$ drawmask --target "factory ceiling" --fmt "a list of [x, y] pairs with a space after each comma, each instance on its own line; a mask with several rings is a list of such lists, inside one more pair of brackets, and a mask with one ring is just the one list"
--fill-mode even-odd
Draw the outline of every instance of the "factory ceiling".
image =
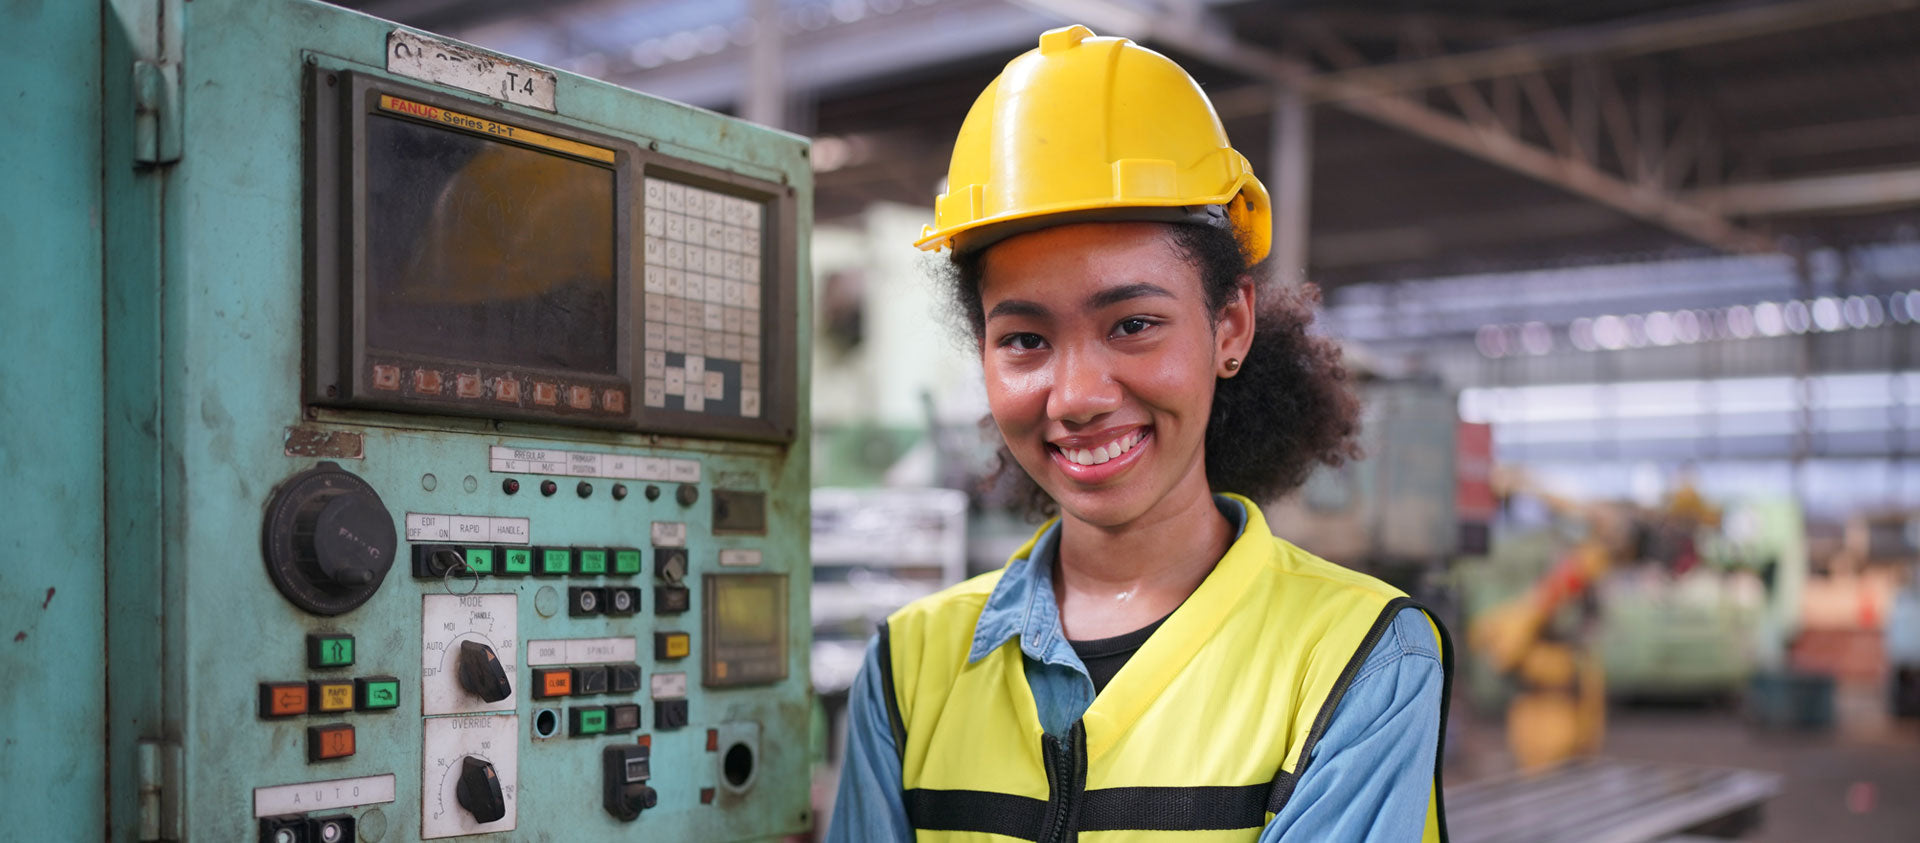
[[[877, 200], [930, 205], [966, 105], [1010, 57], [1031, 46], [1039, 31], [1071, 21], [1135, 39], [1180, 59], [1208, 88], [1237, 146], [1262, 170], [1285, 217], [1299, 224], [1308, 277], [1331, 284], [1722, 253], [1806, 252], [1820, 246], [1920, 238], [1920, 0], [1792, 0], [1721, 2], [1470, 0], [1442, 4], [1392, 0], [630, 0], [344, 0], [339, 5], [670, 98], [766, 120], [815, 137], [819, 220], [850, 217]], [[772, 72], [750, 73], [755, 52], [778, 57]], [[760, 43], [756, 20], [778, 21], [778, 39]], [[1306, 143], [1272, 143], [1298, 126]]]

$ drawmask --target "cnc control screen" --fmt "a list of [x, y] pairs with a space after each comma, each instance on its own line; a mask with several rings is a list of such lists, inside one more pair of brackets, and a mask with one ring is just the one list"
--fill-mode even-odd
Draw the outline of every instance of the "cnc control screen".
[[366, 137], [369, 203], [367, 246], [368, 343], [381, 351], [568, 372], [614, 374], [617, 366], [615, 256], [614, 170], [585, 161], [393, 117], [369, 116]]

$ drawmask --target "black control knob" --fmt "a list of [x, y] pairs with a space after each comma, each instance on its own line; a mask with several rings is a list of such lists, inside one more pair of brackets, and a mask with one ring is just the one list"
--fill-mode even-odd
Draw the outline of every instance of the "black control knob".
[[462, 759], [460, 775], [456, 785], [456, 799], [480, 823], [494, 822], [504, 818], [506, 810], [504, 795], [495, 768], [491, 763], [474, 756], [467, 756]]
[[658, 793], [646, 783], [650, 778], [650, 746], [642, 744], [623, 744], [603, 748], [603, 806], [613, 816], [622, 821], [632, 821], [644, 810], [656, 807]]
[[363, 480], [330, 462], [324, 462], [283, 482], [267, 505], [263, 537], [263, 554], [273, 583], [292, 603], [314, 614], [337, 615], [358, 607], [374, 594], [392, 565], [397, 542], [394, 520], [375, 490]]
[[688, 570], [687, 551], [683, 548], [655, 548], [655, 557], [656, 577], [667, 584], [680, 585], [686, 577]]
[[683, 483], [678, 486], [675, 493], [675, 499], [682, 507], [690, 507], [699, 500], [699, 490], [697, 486]]
[[457, 678], [463, 688], [487, 702], [499, 702], [512, 694], [510, 681], [496, 653], [491, 647], [475, 641], [462, 641], [457, 660]]

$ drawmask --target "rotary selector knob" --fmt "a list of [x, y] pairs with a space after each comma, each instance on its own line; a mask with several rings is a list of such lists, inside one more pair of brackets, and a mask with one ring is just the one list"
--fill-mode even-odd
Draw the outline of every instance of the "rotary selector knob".
[[488, 761], [469, 755], [462, 758], [460, 775], [455, 788], [457, 802], [480, 823], [496, 822], [504, 817], [506, 812], [504, 793], [494, 766]]
[[397, 542], [393, 518], [371, 485], [332, 462], [323, 462], [282, 482], [267, 505], [262, 546], [270, 577], [284, 596], [302, 609], [319, 615], [338, 615], [360, 606], [376, 591], [392, 565]]
[[458, 683], [469, 692], [487, 702], [499, 702], [512, 694], [510, 681], [495, 651], [487, 645], [470, 640], [462, 642], [457, 664]]

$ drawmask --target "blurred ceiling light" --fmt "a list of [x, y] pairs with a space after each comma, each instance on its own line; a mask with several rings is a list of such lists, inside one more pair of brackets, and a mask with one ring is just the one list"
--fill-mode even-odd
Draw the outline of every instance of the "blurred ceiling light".
[[1913, 319], [1910, 312], [1909, 293], [1896, 292], [1889, 297], [1887, 309], [1893, 321], [1899, 324], [1907, 324]]
[[1849, 296], [1842, 306], [1842, 314], [1848, 326], [1857, 329], [1878, 326], [1882, 320], [1882, 316], [1877, 298], [1869, 296]]
[[1594, 351], [1597, 347], [1593, 334], [1593, 319], [1585, 317], [1575, 319], [1568, 328], [1569, 342], [1577, 349], [1581, 351]]
[[868, 10], [865, 0], [831, 0], [831, 10], [834, 18], [843, 23], [853, 23], [865, 17]]
[[1756, 328], [1754, 311], [1743, 305], [1737, 305], [1727, 309], [1725, 316], [1728, 331], [1734, 338], [1745, 339], [1752, 337]]
[[1700, 316], [1693, 311], [1679, 311], [1673, 317], [1673, 333], [1676, 341], [1689, 344], [1698, 342], [1703, 338], [1702, 323]]
[[1645, 334], [1648, 341], [1657, 346], [1670, 346], [1676, 341], [1676, 330], [1672, 316], [1666, 312], [1654, 312], [1646, 317], [1644, 323]]
[[1772, 302], [1763, 302], [1754, 307], [1753, 314], [1755, 326], [1759, 333], [1765, 336], [1774, 337], [1783, 335], [1786, 331], [1785, 322], [1781, 306]]
[[675, 33], [667, 38], [663, 52], [670, 61], [687, 61], [700, 53], [700, 45], [698, 37], [692, 32], [683, 31]]
[[575, 57], [569, 61], [568, 70], [591, 78], [603, 78], [609, 67], [609, 61], [603, 53], [597, 52], [590, 52]]
[[639, 67], [650, 69], [658, 67], [667, 62], [663, 42], [657, 38], [650, 38], [634, 46], [629, 53], [630, 60]]
[[1499, 326], [1491, 325], [1483, 325], [1476, 333], [1476, 347], [1483, 356], [1496, 359], [1503, 357], [1506, 353], [1506, 340], [1504, 332]]
[[1647, 343], [1644, 317], [1636, 314], [1625, 316], [1623, 320], [1626, 331], [1626, 340], [1628, 345], [1635, 348], [1644, 347]]
[[1534, 321], [1525, 324], [1521, 330], [1521, 344], [1527, 353], [1534, 356], [1546, 355], [1553, 350], [1553, 334], [1550, 328], [1542, 322]]
[[1814, 301], [1811, 308], [1811, 313], [1813, 325], [1822, 331], [1832, 332], [1840, 330], [1844, 324], [1839, 300], [1831, 297], [1823, 297]]
[[1781, 310], [1786, 329], [1796, 334], [1804, 334], [1813, 326], [1808, 306], [1802, 301], [1794, 300], [1786, 303]]
[[730, 35], [726, 27], [719, 24], [711, 24], [698, 30], [697, 35], [702, 53], [710, 55], [720, 52], [728, 46]]
[[1600, 347], [1610, 350], [1618, 350], [1626, 347], [1628, 343], [1628, 333], [1625, 323], [1620, 317], [1613, 315], [1605, 315], [1596, 319], [1593, 325], [1594, 340]]

